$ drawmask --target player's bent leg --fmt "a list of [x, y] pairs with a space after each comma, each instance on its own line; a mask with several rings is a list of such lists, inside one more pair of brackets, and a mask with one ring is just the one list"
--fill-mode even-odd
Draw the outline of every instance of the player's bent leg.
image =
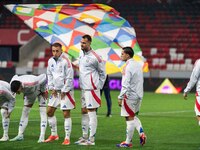
[[23, 141], [24, 139], [23, 135], [18, 135], [14, 138], [9, 140], [10, 141]]
[[14, 138], [9, 140], [12, 141], [23, 141], [24, 139], [24, 138], [23, 134], [28, 124], [28, 119], [30, 111], [31, 108], [33, 104], [28, 104], [30, 105], [26, 105], [23, 107], [22, 114], [20, 121], [18, 132], [18, 135]]
[[47, 118], [46, 111], [46, 107], [40, 107], [40, 116], [41, 120], [40, 127], [40, 136], [38, 140], [38, 143], [41, 143], [45, 141], [45, 135], [47, 124]]
[[48, 107], [48, 113], [47, 111], [49, 125], [51, 129], [51, 135], [43, 142], [49, 143], [47, 142], [51, 142], [55, 140], [59, 140], [59, 136], [57, 134], [57, 120], [55, 116], [54, 115], [56, 108], [52, 107]]
[[70, 116], [70, 110], [63, 110], [64, 119], [64, 123], [65, 135], [65, 139], [63, 143], [61, 144], [64, 145], [69, 145], [70, 143], [70, 138], [72, 126], [72, 120]]
[[142, 147], [146, 142], [147, 137], [146, 137], [145, 133], [142, 133], [140, 137], [140, 143]]
[[89, 123], [89, 117], [87, 109], [84, 107], [81, 109], [82, 115], [81, 123], [82, 127], [82, 137], [81, 137], [74, 143], [76, 144], [80, 145], [78, 144], [83, 143], [87, 141], [88, 137]]
[[3, 133], [4, 131], [3, 136], [0, 140], [0, 142], [3, 141], [8, 141], [9, 140], [8, 131], [9, 127], [10, 119], [8, 115], [8, 110], [5, 108], [6, 109], [2, 108], [1, 109], [2, 121]]

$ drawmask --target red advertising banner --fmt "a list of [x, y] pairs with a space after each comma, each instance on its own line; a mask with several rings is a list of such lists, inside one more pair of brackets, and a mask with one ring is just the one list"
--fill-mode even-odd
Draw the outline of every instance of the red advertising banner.
[[23, 45], [27, 43], [36, 33], [33, 30], [29, 29], [0, 29], [0, 45]]

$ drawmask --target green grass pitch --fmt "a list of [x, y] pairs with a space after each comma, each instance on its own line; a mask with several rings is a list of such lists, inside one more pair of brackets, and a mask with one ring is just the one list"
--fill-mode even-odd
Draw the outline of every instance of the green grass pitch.
[[[195, 118], [194, 107], [195, 98], [194, 94], [189, 94], [189, 97], [187, 101], [183, 99], [182, 94], [172, 95], [167, 95], [145, 92], [143, 101], [139, 115], [139, 117], [142, 123], [147, 136], [147, 143], [142, 147], [140, 146], [138, 133], [135, 131], [133, 139], [133, 149], [154, 150], [200, 150], [200, 129]], [[56, 113], [58, 124], [58, 133], [61, 138], [57, 141], [50, 143], [42, 143], [38, 144], [37, 142], [40, 130], [39, 126], [40, 122], [38, 102], [35, 103], [30, 113], [29, 122], [24, 135], [25, 140], [18, 142], [0, 142], [0, 149], [11, 150], [17, 149], [38, 150], [52, 150], [50, 149], [59, 150], [64, 149], [77, 150], [92, 149], [107, 150], [120, 149], [115, 146], [125, 139], [126, 126], [125, 119], [120, 116], [120, 108], [118, 107], [117, 98], [119, 91], [111, 91], [112, 101], [112, 117], [110, 118], [105, 117], [106, 113], [106, 104], [104, 96], [102, 98], [102, 107], [98, 109], [98, 125], [96, 137], [96, 146], [83, 146], [75, 145], [74, 143], [81, 135], [80, 91], [76, 89], [75, 93], [76, 105], [76, 109], [71, 111], [72, 121], [73, 123], [71, 137], [71, 144], [68, 146], [61, 145], [64, 139], [64, 123], [61, 110], [57, 109]], [[21, 114], [23, 103], [22, 96], [17, 96], [16, 106], [11, 116], [11, 120], [9, 132], [9, 137], [12, 138], [16, 136], [18, 132], [18, 126]], [[47, 126], [46, 139], [50, 134], [50, 130]], [[0, 136], [2, 136], [2, 125], [0, 125]]]

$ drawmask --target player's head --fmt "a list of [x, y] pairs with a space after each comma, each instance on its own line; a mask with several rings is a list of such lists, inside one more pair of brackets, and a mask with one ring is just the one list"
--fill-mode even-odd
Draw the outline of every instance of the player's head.
[[11, 82], [11, 91], [15, 93], [20, 94], [22, 90], [22, 83], [19, 81], [14, 80], [14, 81]]
[[132, 48], [130, 47], [126, 47], [122, 48], [121, 56], [121, 60], [124, 61], [126, 61], [134, 56], [134, 52]]
[[81, 49], [84, 51], [88, 51], [92, 48], [90, 46], [92, 41], [92, 40], [91, 36], [86, 34], [87, 35], [82, 36], [81, 43]]
[[55, 59], [59, 58], [62, 53], [62, 45], [59, 43], [55, 43], [51, 45], [52, 55], [53, 53], [54, 58], [57, 58]]

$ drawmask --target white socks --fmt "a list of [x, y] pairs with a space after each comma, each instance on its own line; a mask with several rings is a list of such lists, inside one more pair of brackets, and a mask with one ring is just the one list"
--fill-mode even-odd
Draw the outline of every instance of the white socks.
[[127, 126], [126, 131], [126, 139], [125, 143], [130, 144], [131, 143], [135, 128], [134, 124], [134, 120], [129, 120], [131, 121], [126, 121]]
[[50, 125], [51, 131], [51, 135], [55, 136], [59, 135], [57, 133], [57, 120], [55, 116], [51, 117], [48, 117], [49, 127]]
[[8, 118], [8, 111], [5, 109], [1, 109], [2, 121], [2, 126], [4, 131], [3, 136], [9, 137], [8, 136], [8, 132], [10, 120], [10, 118]]
[[82, 114], [82, 120], [81, 125], [82, 123], [82, 130], [83, 136], [86, 140], [88, 138], [88, 134], [89, 124], [89, 115], [87, 114]]
[[65, 118], [64, 123], [65, 135], [65, 139], [70, 139], [71, 130], [72, 126], [72, 122], [71, 118]]
[[44, 140], [45, 139], [45, 135], [47, 124], [47, 116], [46, 107], [39, 107], [40, 111], [40, 116], [41, 120], [40, 125], [40, 139]]
[[139, 132], [138, 133], [140, 137], [143, 132], [144, 132], [142, 126], [141, 122], [138, 117], [137, 118], [135, 115], [134, 120], [126, 121], [127, 126], [126, 133], [126, 143], [129, 144], [131, 143], [135, 128], [137, 128], [135, 129]]
[[141, 122], [139, 118], [135, 116], [133, 122], [134, 120], [134, 126], [136, 127], [136, 131], [137, 130], [139, 135], [142, 136], [140, 135], [144, 132], [142, 126]]
[[96, 111], [92, 111], [94, 112], [88, 112], [89, 118], [89, 125], [90, 133], [89, 140], [93, 142], [94, 142], [95, 138], [96, 131], [97, 127], [97, 118]]
[[28, 107], [24, 106], [23, 108], [22, 115], [20, 121], [18, 133], [18, 136], [23, 136], [23, 134], [26, 128], [28, 123], [28, 119], [30, 111], [30, 107]]

